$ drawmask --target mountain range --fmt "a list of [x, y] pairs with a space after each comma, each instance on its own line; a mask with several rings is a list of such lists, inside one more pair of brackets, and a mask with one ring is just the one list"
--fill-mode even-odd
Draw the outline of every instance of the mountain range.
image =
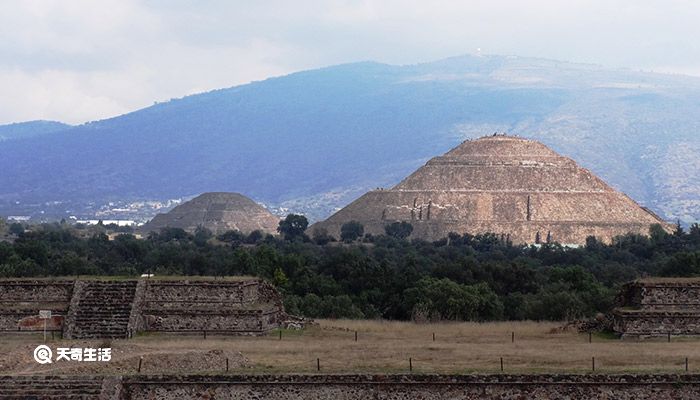
[[700, 78], [618, 69], [524, 57], [468, 55], [422, 64], [398, 66], [371, 62], [353, 63], [311, 70], [173, 100], [109, 119], [73, 126], [29, 123], [0, 126], [0, 216], [20, 212], [41, 212], [47, 204], [63, 204], [74, 212], [112, 201], [156, 200], [189, 197], [208, 191], [240, 192], [271, 207], [306, 213], [313, 220], [324, 218], [368, 190], [392, 185], [434, 156], [443, 153], [466, 139], [502, 132], [539, 140], [559, 153], [569, 157], [666, 219], [696, 222], [700, 216]]
[[35, 121], [16, 123], [0, 126], [0, 141], [11, 140], [43, 135], [61, 131], [70, 128], [70, 125], [55, 121], [50, 121], [39, 120]]

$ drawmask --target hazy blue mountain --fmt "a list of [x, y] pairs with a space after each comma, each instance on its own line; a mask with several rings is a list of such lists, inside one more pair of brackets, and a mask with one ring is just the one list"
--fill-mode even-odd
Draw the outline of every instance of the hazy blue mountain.
[[426, 64], [397, 66], [366, 62], [324, 68], [182, 98], [109, 119], [78, 126], [51, 135], [0, 142], [0, 214], [7, 213], [17, 204], [62, 201], [75, 205], [119, 199], [167, 199], [213, 191], [236, 191], [266, 203], [306, 211], [318, 218], [345, 204], [367, 189], [392, 185], [431, 157], [443, 153], [465, 139], [503, 131], [541, 140], [558, 152], [571, 157], [641, 203], [670, 219], [700, 220], [700, 78], [654, 74], [537, 59], [501, 56], [463, 56]]
[[26, 138], [34, 136], [38, 136], [67, 129], [72, 126], [57, 121], [53, 121], [35, 120], [37, 121], [32, 121], [0, 125], [0, 141]]

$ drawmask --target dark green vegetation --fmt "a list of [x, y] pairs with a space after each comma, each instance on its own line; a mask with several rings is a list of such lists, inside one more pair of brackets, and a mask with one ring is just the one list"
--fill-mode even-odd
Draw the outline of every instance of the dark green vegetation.
[[[102, 226], [81, 229], [59, 224], [37, 225], [10, 235], [8, 225], [2, 228], [9, 241], [0, 242], [0, 277], [94, 275], [136, 275], [148, 272], [178, 275], [254, 275], [270, 280], [284, 292], [288, 311], [313, 317], [478, 320], [514, 319], [559, 319], [588, 316], [609, 309], [620, 284], [642, 276], [700, 276], [700, 227], [694, 224], [687, 233], [680, 229], [669, 235], [657, 226], [652, 228], [650, 237], [634, 236], [619, 237], [609, 246], [590, 238], [585, 247], [574, 249], [552, 244], [536, 247], [514, 246], [495, 235], [476, 236], [452, 234], [438, 242], [410, 241], [389, 235], [373, 236], [367, 235], [354, 241], [347, 237], [344, 243], [322, 234], [309, 238], [297, 229], [306, 224], [304, 217], [290, 216], [280, 224], [284, 235], [280, 238], [255, 232], [247, 236], [233, 230], [215, 237], [203, 228], [191, 235], [180, 229], [165, 229], [142, 240], [126, 232], [109, 239]], [[359, 227], [352, 226], [346, 231], [356, 233]]]
[[692, 222], [700, 219], [700, 172], [698, 130], [700, 123], [700, 79], [688, 77], [664, 75], [529, 58], [498, 56], [464, 56], [418, 65], [395, 66], [369, 62], [328, 67], [173, 100], [124, 115], [69, 128], [56, 133], [0, 143], [0, 214], [64, 217], [67, 209], [75, 216], [95, 212], [88, 204], [141, 199], [165, 200], [211, 191], [239, 192], [268, 205], [280, 205], [310, 215], [314, 220], [323, 218], [371, 188], [392, 186], [427, 160], [457, 146], [463, 139], [484, 136], [500, 130], [542, 141], [559, 153], [572, 158], [616, 187], [668, 219]]

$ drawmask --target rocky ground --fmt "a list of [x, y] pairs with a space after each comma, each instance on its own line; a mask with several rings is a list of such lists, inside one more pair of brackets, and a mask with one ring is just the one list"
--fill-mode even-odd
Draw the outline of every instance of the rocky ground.
[[33, 361], [33, 350], [42, 340], [28, 343], [26, 339], [11, 338], [13, 344], [9, 350], [3, 349], [5, 353], [0, 360], [0, 374], [78, 374], [82, 375], [103, 374], [128, 374], [137, 373], [140, 359], [142, 373], [162, 373], [183, 374], [207, 371], [225, 371], [227, 358], [230, 369], [240, 369], [248, 366], [249, 362], [240, 351], [233, 349], [222, 349], [212, 342], [210, 347], [206, 341], [196, 349], [188, 345], [182, 346], [185, 342], [177, 340], [159, 342], [133, 340], [129, 341], [121, 340], [114, 341], [104, 340], [56, 341], [47, 343], [55, 353], [57, 347], [70, 347], [93, 348], [108, 347], [112, 349], [112, 359], [108, 362], [75, 362], [59, 361], [51, 364], [41, 365]]

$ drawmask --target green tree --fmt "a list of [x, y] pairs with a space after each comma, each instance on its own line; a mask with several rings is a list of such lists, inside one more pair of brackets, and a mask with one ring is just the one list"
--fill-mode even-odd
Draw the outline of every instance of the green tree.
[[399, 239], [404, 239], [408, 238], [411, 234], [413, 230], [413, 226], [407, 222], [404, 221], [400, 222], [394, 222], [385, 226], [385, 233], [389, 236]]
[[700, 252], [693, 253], [683, 252], [674, 255], [666, 264], [662, 270], [661, 275], [666, 276], [687, 277], [700, 275]]
[[246, 243], [251, 244], [255, 244], [257, 243], [264, 238], [264, 235], [262, 231], [258, 230], [253, 230], [255, 231], [250, 232], [245, 241]]
[[353, 304], [352, 299], [347, 295], [341, 295], [339, 296], [324, 296], [322, 300], [321, 309], [321, 316], [327, 318], [340, 318], [359, 319], [365, 316], [357, 306]]
[[192, 237], [185, 230], [181, 228], [166, 227], [161, 229], [159, 233], [153, 234], [150, 237], [154, 240], [162, 242], [177, 241], [187, 241]]
[[695, 223], [690, 226], [689, 234], [694, 235], [700, 236], [700, 224], [696, 223]]
[[278, 268], [275, 269], [273, 279], [273, 284], [278, 287], [283, 287], [287, 285], [288, 281], [288, 279], [286, 275], [282, 269], [278, 267]]
[[317, 244], [322, 246], [330, 242], [336, 240], [331, 236], [329, 235], [327, 230], [324, 228], [315, 228], [313, 232], [312, 237], [313, 242]]
[[598, 240], [595, 236], [588, 236], [587, 235], [586, 240], [585, 248], [590, 251], [596, 252], [601, 250], [603, 246], [603, 243], [599, 241]]
[[359, 222], [354, 220], [343, 224], [341, 227], [341, 239], [345, 242], [351, 242], [356, 240], [364, 235], [364, 229], [363, 225]]
[[429, 319], [436, 320], [444, 319], [449, 320], [489, 320], [503, 318], [503, 305], [496, 294], [484, 283], [473, 285], [461, 285], [448, 279], [423, 278], [416, 287], [408, 289], [403, 293], [407, 302], [413, 306], [414, 312], [426, 313]]
[[289, 214], [284, 220], [280, 221], [277, 231], [281, 234], [288, 240], [292, 240], [298, 237], [303, 237], [304, 233], [308, 226], [308, 221], [306, 217], [302, 215], [293, 214]]
[[15, 223], [10, 224], [9, 228], [9, 232], [17, 236], [21, 235], [25, 231], [24, 226], [20, 223], [15, 222]]
[[207, 241], [213, 236], [212, 232], [208, 229], [200, 225], [196, 229], [194, 233], [193, 239], [195, 244], [200, 247], [206, 245]]
[[649, 229], [649, 235], [652, 242], [657, 244], [662, 242], [666, 240], [669, 235], [663, 228], [660, 224], [652, 224]]
[[237, 230], [229, 230], [217, 236], [217, 240], [227, 243], [231, 243], [235, 244], [242, 243], [246, 238], [244, 234]]
[[684, 231], [681, 224], [680, 220], [677, 220], [677, 222], [674, 230], [673, 235], [677, 237], [681, 237], [684, 235]]

